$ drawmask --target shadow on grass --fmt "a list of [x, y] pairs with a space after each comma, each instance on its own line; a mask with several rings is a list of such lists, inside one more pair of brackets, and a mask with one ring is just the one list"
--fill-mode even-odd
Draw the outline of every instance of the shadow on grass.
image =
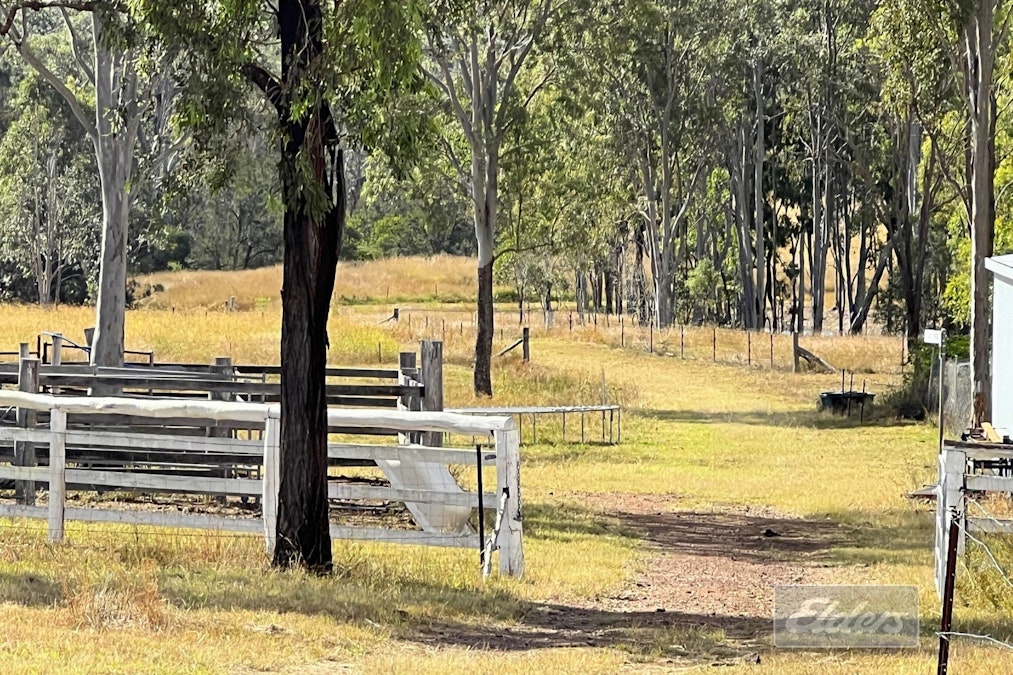
[[569, 647], [617, 648], [639, 656], [661, 657], [675, 648], [697, 658], [718, 656], [733, 657], [754, 651], [769, 640], [772, 625], [769, 617], [707, 615], [674, 611], [615, 611], [576, 607], [562, 604], [527, 602], [521, 604], [521, 616], [511, 626], [439, 621], [403, 633], [402, 637], [435, 646], [448, 646], [508, 651]]
[[792, 560], [809, 561], [829, 559], [831, 549], [850, 544], [849, 532], [832, 520], [813, 520], [797, 518], [756, 516], [737, 512], [728, 513], [720, 512], [677, 511], [647, 514], [641, 513], [618, 513], [617, 517], [622, 526], [641, 534], [646, 543], [654, 549], [669, 553], [727, 558], [733, 561], [763, 562]]
[[524, 537], [534, 539], [555, 539], [563, 535], [614, 536], [628, 539], [634, 542], [642, 538], [642, 530], [618, 516], [598, 513], [571, 502], [560, 504], [549, 504], [537, 502], [529, 502], [524, 505]]
[[29, 607], [50, 607], [62, 601], [63, 594], [60, 584], [52, 578], [26, 573], [18, 573], [14, 574], [0, 573], [0, 602], [12, 603]]
[[[680, 645], [695, 658], [735, 658], [766, 640], [771, 627], [768, 617], [681, 612], [677, 606], [658, 611], [624, 610], [622, 606], [591, 607], [589, 603], [537, 602], [519, 596], [516, 582], [494, 579], [484, 586], [477, 576], [445, 574], [439, 570], [401, 571], [398, 560], [410, 567], [410, 558], [384, 559], [343, 555], [333, 577], [321, 579], [298, 572], [277, 572], [255, 564], [247, 568], [187, 568], [181, 565], [160, 572], [160, 592], [170, 603], [188, 610], [233, 610], [327, 616], [339, 622], [361, 622], [381, 627], [399, 639], [430, 645], [513, 651], [579, 646], [616, 648], [647, 659], [687, 655], [670, 653], [673, 645]], [[526, 539], [566, 539], [571, 536], [624, 538], [633, 546], [645, 528], [619, 516], [603, 515], [577, 504], [552, 505], [530, 501], [525, 508]], [[427, 552], [405, 547], [403, 556], [426, 556]], [[441, 557], [434, 555], [432, 565], [440, 565]]]
[[259, 586], [256, 574], [216, 573], [208, 571], [208, 579], [198, 590], [191, 581], [182, 584], [165, 581], [161, 592], [173, 603], [191, 609], [233, 610], [327, 616], [339, 622], [362, 622], [383, 628], [399, 639], [431, 645], [514, 651], [568, 647], [610, 647], [648, 658], [662, 657], [674, 643], [688, 648], [694, 656], [732, 656], [766, 642], [771, 626], [769, 617], [708, 615], [676, 611], [625, 611], [522, 599], [500, 586], [468, 590], [425, 582], [401, 583], [395, 588], [376, 588], [351, 578], [312, 579], [296, 573], [262, 573]]
[[803, 426], [818, 429], [846, 429], [870, 427], [889, 428], [916, 424], [910, 420], [884, 416], [874, 409], [867, 410], [863, 422], [860, 418], [858, 411], [854, 411], [850, 417], [833, 415], [828, 412], [820, 412], [815, 409], [773, 412], [767, 411], [742, 411], [726, 412], [712, 411], [639, 409], [633, 412], [643, 418], [667, 422], [713, 424], [740, 424], [758, 426], [781, 427]]
[[934, 527], [933, 514], [928, 510], [889, 510], [878, 512], [855, 511], [829, 514], [830, 519], [843, 523], [842, 528], [847, 534], [847, 539], [833, 548], [831, 558], [834, 563], [853, 565], [869, 565], [884, 564], [914, 566], [930, 564], [934, 542]]

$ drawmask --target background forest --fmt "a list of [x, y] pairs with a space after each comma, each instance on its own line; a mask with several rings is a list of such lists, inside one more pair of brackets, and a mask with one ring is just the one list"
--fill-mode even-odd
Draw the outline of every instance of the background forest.
[[[409, 163], [349, 138], [345, 158], [348, 213], [343, 258], [354, 259], [441, 253], [477, 255], [474, 205], [478, 187], [491, 207], [495, 276], [516, 288], [517, 297], [549, 307], [563, 298], [587, 310], [634, 314], [644, 323], [705, 322], [756, 328], [854, 332], [875, 328], [909, 335], [941, 323], [956, 331], [969, 325], [975, 123], [968, 111], [967, 10], [924, 0], [864, 0], [732, 2], [544, 1], [490, 3], [487, 12], [434, 14], [423, 37], [426, 84], [413, 97], [423, 151]], [[94, 116], [93, 25], [87, 13], [57, 8], [20, 14], [0, 62], [0, 299], [45, 303], [94, 301], [102, 219], [102, 186], [96, 144], [78, 118]], [[276, 133], [252, 91], [246, 116], [216, 136], [216, 148], [192, 142], [192, 109], [183, 107], [183, 79], [173, 77], [180, 57], [140, 46], [131, 89], [118, 94], [129, 144], [129, 267], [132, 274], [177, 268], [230, 270], [276, 264], [283, 254]], [[1003, 252], [1013, 246], [1009, 118], [1001, 114], [1010, 99], [1006, 15], [992, 13], [990, 115], [985, 114], [986, 168], [993, 176], [995, 249]], [[475, 181], [476, 156], [492, 180]]]

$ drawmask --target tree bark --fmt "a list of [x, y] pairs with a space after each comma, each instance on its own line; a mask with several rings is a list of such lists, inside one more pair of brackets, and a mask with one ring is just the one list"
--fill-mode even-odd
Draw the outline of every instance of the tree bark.
[[993, 81], [996, 54], [993, 40], [994, 8], [992, 0], [981, 0], [972, 14], [964, 31], [967, 57], [965, 79], [969, 110], [970, 134], [971, 270], [971, 330], [970, 349], [973, 390], [973, 421], [976, 425], [991, 419], [992, 397], [990, 353], [991, 331], [991, 309], [989, 275], [985, 268], [985, 259], [992, 255], [994, 235], [994, 186], [995, 156], [994, 141], [996, 106]]
[[478, 270], [477, 325], [475, 349], [475, 364], [473, 376], [474, 394], [481, 396], [492, 396], [491, 370], [494, 323], [493, 291], [494, 237], [496, 220], [497, 188], [498, 175], [496, 163], [491, 156], [473, 162], [473, 171], [480, 176], [480, 180], [473, 180], [473, 195], [475, 207], [475, 226], [478, 249]]
[[[129, 184], [133, 168], [133, 158], [140, 116], [136, 99], [137, 78], [131, 53], [111, 51], [104, 43], [104, 19], [101, 12], [92, 12], [95, 56], [95, 133], [92, 138], [96, 151], [102, 193], [103, 221], [95, 328], [90, 358], [92, 365], [116, 367], [123, 363], [126, 298], [127, 242], [130, 206]], [[126, 115], [126, 123], [120, 118]]]
[[478, 268], [478, 321], [476, 339], [473, 387], [476, 394], [482, 396], [492, 396], [491, 371], [492, 346], [494, 331], [493, 295], [493, 261], [491, 260]]
[[753, 327], [756, 323], [756, 296], [752, 254], [750, 250], [751, 235], [749, 225], [747, 156], [748, 152], [745, 123], [739, 123], [736, 151], [733, 156], [733, 165], [729, 173], [733, 184], [730, 191], [734, 205], [732, 210], [738, 233], [738, 257], [740, 282], [742, 287], [741, 298], [741, 322], [744, 327]]
[[644, 325], [648, 320], [648, 309], [646, 299], [646, 281], [644, 273], [645, 232], [646, 222], [638, 220], [633, 232], [635, 251], [635, 260], [633, 268], [633, 294], [636, 305], [635, 309], [639, 324]]
[[[344, 160], [327, 104], [317, 101], [306, 115], [293, 110], [300, 102], [286, 98], [301, 90], [301, 78], [309, 77], [323, 50], [323, 22], [320, 4], [312, 0], [280, 0], [278, 10], [282, 57], [282, 77], [286, 94], [278, 110], [285, 139], [280, 167], [285, 203], [284, 228], [285, 243], [282, 300], [280, 465], [277, 536], [273, 565], [285, 568], [300, 563], [315, 573], [326, 574], [332, 569], [327, 492], [327, 414], [325, 369], [328, 343], [327, 324], [345, 218]], [[314, 189], [323, 192], [323, 206], [311, 199]], [[306, 185], [307, 174], [311, 175], [316, 185]]]
[[763, 69], [762, 59], [757, 59], [753, 71], [753, 83], [756, 112], [753, 160], [754, 176], [753, 182], [754, 192], [754, 216], [755, 238], [754, 265], [756, 272], [755, 302], [755, 314], [752, 327], [758, 330], [763, 329], [765, 313], [766, 279], [766, 257], [764, 231], [763, 194], [763, 172], [765, 152], [765, 111], [762, 87]]

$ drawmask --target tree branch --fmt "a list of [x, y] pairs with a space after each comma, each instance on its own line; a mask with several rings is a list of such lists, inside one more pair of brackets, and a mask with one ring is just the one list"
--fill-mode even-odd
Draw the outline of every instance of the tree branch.
[[[78, 98], [60, 78], [47, 67], [29, 47], [25, 39], [7, 32], [17, 50], [29, 65], [65, 99], [75, 116], [82, 125], [89, 136], [93, 141], [97, 141], [98, 135], [95, 120], [88, 115]], [[7, 31], [11, 30], [8, 26]]]
[[6, 15], [3, 23], [0, 27], [0, 35], [7, 35], [13, 26], [18, 14], [24, 10], [38, 11], [51, 8], [71, 9], [81, 11], [94, 11], [99, 3], [94, 0], [23, 0], [5, 9]]
[[282, 112], [283, 102], [283, 87], [278, 78], [262, 66], [255, 63], [247, 63], [241, 68], [244, 75], [249, 81], [260, 89], [279, 114]]
[[94, 71], [83, 57], [79, 48], [79, 39], [77, 33], [73, 27], [72, 22], [66, 8], [61, 7], [61, 13], [70, 38], [70, 45], [72, 53], [77, 63], [84, 73], [89, 82], [94, 84], [95, 80]]

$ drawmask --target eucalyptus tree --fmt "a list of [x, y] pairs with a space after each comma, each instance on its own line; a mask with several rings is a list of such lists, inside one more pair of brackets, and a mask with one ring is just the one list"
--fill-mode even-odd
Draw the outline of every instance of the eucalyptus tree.
[[301, 565], [322, 574], [333, 567], [328, 518], [326, 364], [329, 341], [327, 323], [346, 218], [345, 151], [350, 145], [389, 146], [388, 155], [404, 162], [427, 127], [418, 110], [408, 107], [421, 86], [419, 29], [427, 8], [423, 3], [368, 0], [322, 3], [317, 0], [280, 0], [274, 4], [250, 0], [227, 0], [213, 4], [192, 0], [167, 3], [160, 0], [133, 0], [130, 4], [138, 25], [169, 48], [180, 47], [186, 55], [180, 115], [184, 124], [194, 130], [197, 145], [208, 150], [237, 117], [249, 113], [243, 103], [251, 86], [261, 93], [280, 139], [277, 158], [283, 210], [284, 264], [282, 297], [280, 477], [275, 566]]
[[713, 162], [710, 133], [717, 109], [706, 88], [714, 72], [713, 45], [717, 14], [705, 3], [627, 1], [622, 3], [592, 3], [581, 22], [580, 70], [584, 72], [589, 105], [608, 127], [615, 151], [620, 154], [636, 179], [644, 237], [651, 269], [654, 322], [661, 326], [671, 325], [676, 311], [676, 276], [684, 258], [687, 217], [694, 200], [704, 191], [708, 165]]
[[[133, 39], [122, 4], [104, 0], [49, 0], [40, 2], [0, 2], [0, 12], [4, 17], [0, 32], [29, 66], [62, 96], [91, 140], [96, 154], [103, 213], [95, 330], [91, 356], [93, 365], [120, 366], [123, 356], [128, 231], [132, 194], [144, 177], [137, 173], [136, 151], [141, 124], [156, 99], [156, 91], [165, 89], [169, 75], [165, 54], [146, 48], [144, 59], [160, 63], [146, 75], [139, 66], [141, 51]], [[41, 37], [63, 30], [67, 48], [74, 58], [68, 62], [55, 61], [38, 48]], [[166, 156], [176, 152], [185, 139], [177, 138], [166, 144], [162, 154]], [[162, 105], [171, 106], [171, 99], [161, 99]]]
[[991, 335], [991, 297], [989, 275], [985, 268], [985, 259], [992, 255], [995, 230], [995, 175], [997, 164], [995, 149], [997, 114], [997, 61], [1008, 37], [1009, 8], [1004, 6], [1001, 0], [979, 0], [971, 5], [961, 4], [946, 8], [947, 14], [938, 15], [943, 34], [948, 36], [953, 46], [949, 51], [953, 60], [955, 77], [966, 113], [969, 156], [967, 167], [968, 220], [971, 246], [970, 303], [971, 325], [970, 349], [973, 397], [973, 420], [978, 423], [991, 419], [992, 378], [990, 357]]
[[[500, 205], [501, 154], [507, 134], [529, 104], [552, 78], [553, 68], [543, 66], [539, 77], [524, 78], [525, 72], [537, 58], [538, 50], [554, 18], [559, 0], [471, 0], [429, 24], [426, 46], [426, 76], [441, 94], [453, 130], [444, 135], [442, 146], [471, 194], [478, 259], [477, 323], [473, 385], [476, 395], [492, 395], [491, 363], [494, 328], [493, 295], [493, 271]], [[455, 147], [458, 135], [463, 136], [467, 155], [462, 157]]]
[[99, 214], [94, 205], [97, 195], [91, 184], [94, 173], [94, 156], [89, 157], [88, 140], [74, 120], [65, 102], [34, 73], [29, 72], [18, 81], [10, 108], [13, 118], [0, 139], [0, 259], [17, 267], [25, 277], [33, 281], [38, 303], [47, 305], [60, 300], [64, 280], [93, 266]]
[[[991, 414], [990, 325], [991, 315], [990, 283], [983, 261], [992, 254], [995, 234], [996, 197], [995, 182], [997, 167], [996, 142], [999, 111], [998, 100], [1009, 94], [1003, 92], [1000, 63], [1006, 57], [1010, 17], [1008, 5], [1000, 0], [981, 0], [971, 3], [891, 0], [878, 12], [886, 59], [899, 72], [894, 79], [912, 93], [911, 100], [926, 134], [931, 138], [934, 160], [962, 202], [968, 240], [970, 348], [974, 421], [986, 421]], [[955, 144], [959, 151], [948, 152]]]

